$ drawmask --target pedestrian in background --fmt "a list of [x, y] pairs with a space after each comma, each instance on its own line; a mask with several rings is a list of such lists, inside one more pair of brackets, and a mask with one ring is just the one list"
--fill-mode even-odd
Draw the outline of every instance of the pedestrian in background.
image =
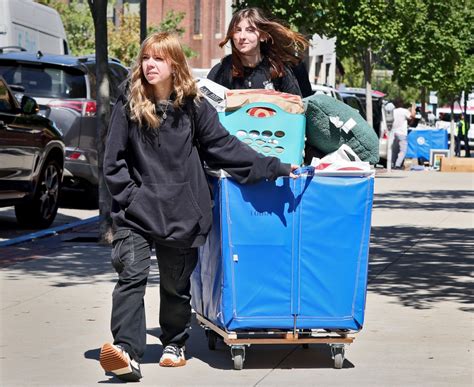
[[459, 121], [457, 124], [457, 135], [455, 138], [455, 156], [457, 157], [461, 157], [461, 141], [465, 142], [464, 143], [465, 151], [465, 157], [470, 157], [469, 141], [468, 136], [468, 131], [466, 123], [464, 114], [462, 113]]
[[164, 349], [159, 364], [165, 367], [178, 367], [186, 364], [184, 349], [191, 320], [190, 291], [190, 277], [198, 261], [197, 247], [203, 245], [212, 223], [210, 192], [202, 165], [203, 160], [211, 167], [224, 169], [240, 183], [252, 183], [264, 178], [275, 179], [280, 176], [296, 177], [290, 172], [298, 166], [282, 163], [275, 157], [264, 157], [226, 131], [219, 122], [215, 109], [204, 99], [199, 97], [196, 85], [178, 39], [169, 33], [154, 33], [144, 40], [124, 94], [119, 97], [111, 117], [104, 158], [104, 173], [106, 182], [113, 199], [111, 214], [114, 224], [112, 264], [118, 274], [118, 281], [112, 295], [111, 330], [115, 341], [102, 345], [99, 362], [105, 371], [111, 372], [123, 381], [137, 381], [142, 377], [139, 364], [146, 347], [146, 331], [144, 297], [150, 266], [151, 248], [155, 247], [160, 274], [160, 306], [159, 319], [161, 330], [160, 339]]
[[[236, 12], [231, 19], [225, 39], [218, 45], [222, 47], [230, 41], [232, 50], [231, 54], [223, 58], [221, 62], [214, 66], [208, 75], [209, 79], [230, 89], [274, 89], [279, 91], [298, 95], [302, 95], [297, 79], [292, 71], [292, 67], [299, 66], [305, 50], [308, 46], [308, 41], [304, 36], [284, 26], [280, 23], [271, 20], [264, 15], [263, 11], [257, 8], [247, 8]], [[301, 80], [304, 84], [305, 94], [307, 94], [309, 79]], [[300, 72], [300, 66], [296, 69]]]
[[414, 118], [415, 118], [415, 108], [413, 105], [410, 110], [404, 107], [403, 99], [397, 98], [394, 102], [395, 108], [393, 111], [393, 118], [392, 131], [394, 136], [394, 140], [392, 146], [392, 156], [395, 161], [392, 164], [394, 169], [401, 169], [404, 161], [407, 149], [408, 122]]

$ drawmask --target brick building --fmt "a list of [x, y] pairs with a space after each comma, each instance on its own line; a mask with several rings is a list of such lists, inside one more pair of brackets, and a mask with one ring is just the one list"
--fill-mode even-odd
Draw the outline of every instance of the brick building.
[[182, 41], [199, 55], [189, 60], [192, 67], [203, 68], [208, 68], [220, 59], [225, 54], [225, 50], [220, 48], [218, 44], [224, 38], [228, 22], [232, 11], [231, 6], [231, 1], [225, 0], [147, 0], [147, 24], [150, 25], [157, 23], [162, 20], [167, 13], [172, 10], [176, 12], [185, 12], [185, 16], [181, 24], [186, 29]]

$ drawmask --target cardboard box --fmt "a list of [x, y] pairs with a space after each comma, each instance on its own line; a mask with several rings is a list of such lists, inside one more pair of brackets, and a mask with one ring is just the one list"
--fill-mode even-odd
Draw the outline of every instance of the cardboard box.
[[474, 172], [474, 158], [468, 158], [450, 157], [448, 158], [444, 156], [441, 160], [441, 169], [440, 167], [441, 172]]

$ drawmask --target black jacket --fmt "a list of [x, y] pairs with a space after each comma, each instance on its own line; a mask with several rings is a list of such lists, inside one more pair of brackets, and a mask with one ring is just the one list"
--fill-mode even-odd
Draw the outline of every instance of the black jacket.
[[[215, 109], [204, 99], [194, 108], [194, 114], [190, 108], [175, 108], [170, 104], [167, 113], [167, 117], [158, 130], [139, 128], [136, 122], [130, 120], [125, 103], [125, 96], [120, 96], [114, 108], [109, 127], [103, 164], [106, 183], [113, 198], [111, 215], [116, 226], [132, 228], [152, 237], [160, 243], [182, 248], [199, 246], [203, 244], [211, 226], [211, 199], [207, 181], [196, 145], [197, 140], [202, 158], [212, 167], [224, 169], [240, 183], [253, 183], [263, 178], [272, 179], [289, 174], [290, 166], [273, 157], [264, 157], [228, 133], [220, 123]], [[194, 139], [191, 121], [194, 115]]]
[[232, 77], [232, 55], [228, 55], [222, 59], [222, 61], [214, 66], [209, 73], [207, 78], [217, 83], [230, 89], [259, 89], [272, 88], [279, 91], [302, 96], [302, 94], [297, 81], [292, 71], [289, 67], [285, 66], [285, 75], [271, 80], [270, 69], [270, 63], [266, 57], [254, 68], [244, 67], [244, 77]]

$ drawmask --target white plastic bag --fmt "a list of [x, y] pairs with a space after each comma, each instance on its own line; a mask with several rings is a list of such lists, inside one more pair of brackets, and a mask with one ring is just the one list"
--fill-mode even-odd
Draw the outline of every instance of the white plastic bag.
[[206, 78], [196, 78], [197, 86], [201, 93], [212, 106], [219, 112], [223, 112], [226, 107], [226, 103], [225, 94], [228, 89], [221, 85]]
[[321, 159], [317, 158], [313, 158], [311, 164], [315, 168], [314, 175], [339, 176], [354, 176], [352, 175], [361, 176], [366, 176], [374, 173], [370, 166], [370, 163], [362, 161], [357, 155], [347, 144], [342, 144], [339, 149], [327, 155]]

